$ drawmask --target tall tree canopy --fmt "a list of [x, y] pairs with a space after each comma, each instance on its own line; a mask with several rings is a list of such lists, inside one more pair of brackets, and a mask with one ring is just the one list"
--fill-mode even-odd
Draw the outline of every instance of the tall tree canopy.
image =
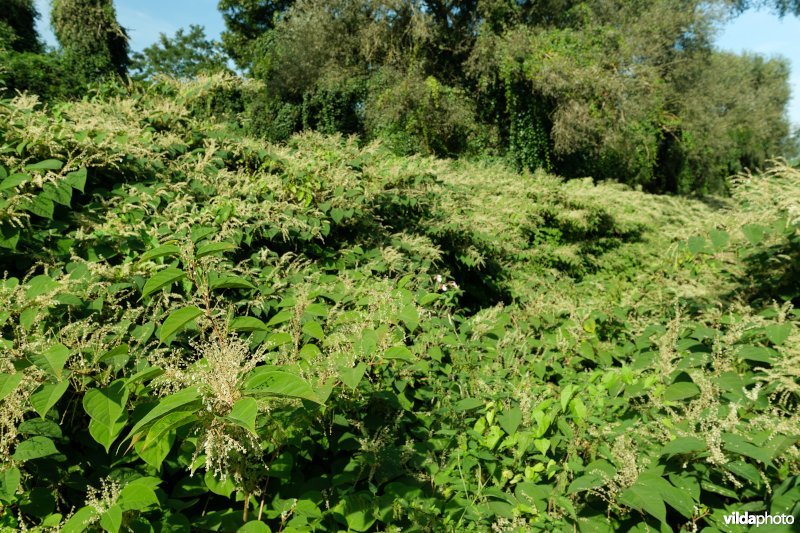
[[134, 53], [132, 57], [131, 70], [135, 72], [135, 77], [148, 78], [156, 74], [165, 74], [182, 79], [194, 77], [202, 73], [211, 73], [226, 70], [227, 59], [219, 43], [206, 38], [203, 26], [191, 25], [187, 31], [180, 29], [176, 32], [175, 36], [171, 38], [161, 33], [158, 42], [146, 48], [140, 53]]
[[110, 74], [125, 75], [129, 64], [128, 49], [128, 37], [126, 31], [117, 23], [116, 12], [112, 0], [53, 0], [51, 16], [52, 27], [65, 55], [65, 59], [85, 81], [92, 81]]
[[6, 45], [16, 52], [42, 52], [42, 44], [34, 26], [39, 14], [35, 7], [34, 0], [5, 0], [0, 11], [0, 40], [6, 41]]

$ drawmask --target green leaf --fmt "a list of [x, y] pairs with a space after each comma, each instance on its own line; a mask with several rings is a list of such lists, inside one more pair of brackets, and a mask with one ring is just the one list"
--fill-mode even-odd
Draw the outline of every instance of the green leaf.
[[18, 444], [12, 456], [14, 460], [22, 462], [36, 459], [59, 453], [51, 439], [43, 436], [35, 436]]
[[742, 345], [737, 352], [738, 357], [749, 360], [758, 362], [771, 363], [776, 353], [775, 351], [769, 348], [761, 346], [746, 345]]
[[117, 500], [118, 504], [123, 511], [135, 510], [140, 511], [151, 506], [158, 506], [159, 501], [153, 489], [145, 484], [137, 482], [140, 480], [135, 480], [124, 487], [121, 491]]
[[9, 394], [14, 391], [22, 380], [24, 376], [23, 372], [18, 372], [14, 374], [0, 373], [0, 400], [4, 399]]
[[129, 439], [154, 421], [169, 413], [190, 405], [194, 405], [199, 408], [200, 406], [200, 395], [196, 387], [190, 387], [179, 391], [169, 396], [162, 398], [157, 405], [144, 416], [131, 430], [125, 440]]
[[229, 498], [231, 494], [236, 488], [230, 476], [229, 476], [223, 480], [215, 477], [213, 471], [206, 471], [204, 477], [204, 481], [209, 490], [213, 493], [224, 497]]
[[66, 391], [69, 385], [69, 380], [64, 380], [55, 384], [43, 384], [38, 391], [32, 394], [29, 401], [41, 418], [44, 418], [49, 411], [63, 395]]
[[771, 461], [771, 455], [770, 451], [762, 447], [756, 446], [747, 441], [744, 437], [735, 434], [727, 433], [723, 433], [722, 436], [723, 449], [747, 457], [754, 459], [764, 464], [769, 464]]
[[90, 523], [94, 521], [98, 513], [95, 507], [87, 506], [80, 509], [66, 521], [64, 525], [61, 529], [62, 533], [81, 533], [85, 531]]
[[688, 239], [688, 248], [690, 252], [694, 255], [707, 252], [706, 246], [706, 242], [704, 238], [697, 236], [693, 236]]
[[658, 488], [648, 484], [637, 482], [631, 487], [622, 492], [617, 500], [622, 504], [642, 512], [646, 512], [661, 522], [666, 522], [666, 509], [664, 501]]
[[51, 376], [55, 377], [58, 381], [62, 380], [62, 373], [65, 365], [70, 356], [70, 352], [68, 348], [61, 343], [57, 343], [38, 355], [32, 356], [32, 362]]
[[266, 523], [257, 520], [253, 520], [246, 523], [238, 529], [236, 533], [270, 533], [271, 531], [269, 527]]
[[301, 328], [303, 333], [309, 336], [319, 340], [323, 340], [325, 336], [322, 327], [318, 322], [314, 321], [306, 321]]
[[664, 393], [664, 399], [668, 401], [677, 401], [690, 398], [700, 394], [700, 389], [693, 382], [677, 382], [667, 387]]
[[413, 333], [417, 328], [419, 324], [419, 316], [415, 304], [409, 303], [401, 311], [398, 316], [402, 321], [405, 325], [409, 332]]
[[223, 274], [210, 280], [209, 286], [211, 290], [235, 288], [252, 289], [258, 288], [254, 284], [243, 277], [231, 274]]
[[64, 181], [73, 188], [78, 190], [82, 193], [85, 192], [85, 186], [87, 178], [87, 168], [82, 168], [78, 170], [68, 173]]
[[355, 390], [363, 377], [367, 369], [367, 365], [361, 361], [357, 366], [340, 371], [340, 378], [344, 384], [350, 388]]
[[47, 183], [43, 186], [41, 195], [45, 198], [49, 199], [56, 203], [69, 207], [71, 203], [72, 193], [72, 188], [64, 182], [61, 182], [56, 185], [49, 183]]
[[710, 237], [715, 251], [721, 251], [726, 247], [730, 240], [730, 236], [727, 232], [715, 229], [710, 231]]
[[99, 523], [102, 528], [110, 533], [118, 533], [119, 530], [122, 524], [123, 512], [119, 505], [112, 505], [101, 515]]
[[53, 201], [40, 194], [25, 204], [24, 209], [38, 216], [52, 220], [55, 207]]
[[160, 418], [151, 425], [142, 447], [137, 451], [142, 452], [159, 441], [163, 439], [172, 431], [178, 428], [198, 420], [193, 409], [188, 411], [180, 411], [172, 412]]
[[598, 474], [589, 473], [585, 475], [578, 477], [572, 481], [568, 488], [567, 493], [572, 494], [578, 492], [586, 491], [603, 486], [607, 483], [608, 479]]
[[170, 244], [164, 244], [150, 250], [144, 253], [139, 259], [140, 263], [148, 260], [166, 256], [175, 255], [180, 255], [180, 247], [176, 245]]
[[12, 250], [16, 250], [17, 244], [19, 240], [21, 232], [19, 228], [13, 228], [0, 222], [0, 248], [3, 248]]
[[750, 243], [754, 245], [758, 245], [763, 239], [765, 235], [765, 228], [762, 226], [754, 224], [747, 224], [742, 227], [741, 230]]
[[29, 301], [34, 299], [41, 295], [48, 294], [59, 288], [59, 283], [46, 275], [38, 275], [26, 282], [28, 287], [25, 294], [25, 298]]
[[237, 401], [234, 405], [231, 411], [225, 418], [255, 434], [255, 423], [258, 412], [258, 405], [255, 399], [248, 397], [244, 397]]
[[343, 501], [344, 505], [344, 515], [348, 528], [353, 531], [362, 532], [369, 530], [376, 521], [373, 510], [374, 497], [366, 491], [363, 491], [345, 496]]
[[404, 345], [398, 345], [388, 348], [384, 353], [384, 359], [396, 359], [411, 362], [415, 361], [415, 358], [411, 351]]
[[7, 465], [0, 474], [0, 501], [3, 501], [11, 503], [16, 500], [16, 492], [21, 480], [21, 471], [16, 467]]
[[84, 409], [91, 418], [89, 426], [90, 433], [95, 440], [104, 447], [107, 453], [114, 441], [119, 435], [124, 427], [127, 420], [127, 406], [128, 391], [124, 380], [117, 380], [108, 387], [91, 389], [84, 394], [83, 405]]
[[1, 191], [16, 187], [30, 180], [31, 176], [27, 174], [16, 173], [4, 179], [0, 185], [0, 191]]
[[687, 454], [704, 451], [707, 449], [707, 445], [705, 441], [695, 437], [679, 437], [666, 444], [661, 450], [660, 455], [674, 455]]
[[283, 309], [275, 315], [267, 322], [267, 326], [271, 326], [279, 324], [291, 320], [293, 313], [293, 309]]
[[234, 331], [269, 331], [269, 328], [260, 320], [254, 317], [245, 316], [243, 317], [238, 317], [233, 319], [230, 324], [230, 328]]
[[272, 396], [305, 399], [316, 403], [320, 402], [310, 385], [303, 379], [293, 374], [286, 372], [263, 368], [261, 369], [255, 369], [250, 375], [245, 382], [245, 389], [248, 393], [257, 394], [263, 394]]
[[23, 168], [27, 171], [38, 170], [59, 170], [63, 167], [63, 163], [59, 160], [55, 159], [48, 159], [32, 164], [27, 165]]
[[792, 330], [792, 324], [787, 322], [785, 323], [768, 325], [764, 328], [765, 334], [772, 343], [776, 345], [782, 345], [790, 335]]
[[476, 398], [464, 398], [455, 403], [453, 407], [455, 411], [466, 411], [482, 407], [486, 404], [483, 400]]
[[186, 275], [181, 269], [170, 267], [156, 273], [154, 276], [147, 280], [142, 291], [142, 298], [143, 298], [163, 288], [171, 285], [175, 282], [184, 278]]
[[159, 339], [164, 342], [185, 327], [189, 323], [203, 314], [202, 310], [195, 306], [188, 306], [172, 312], [165, 321], [159, 332]]
[[206, 244], [199, 247], [196, 252], [196, 258], [200, 259], [199, 258], [216, 253], [232, 250], [238, 248], [235, 244], [227, 242], [216, 242]]
[[522, 421], [522, 413], [519, 407], [515, 406], [510, 409], [503, 412], [498, 418], [498, 422], [503, 430], [510, 436], [515, 434]]

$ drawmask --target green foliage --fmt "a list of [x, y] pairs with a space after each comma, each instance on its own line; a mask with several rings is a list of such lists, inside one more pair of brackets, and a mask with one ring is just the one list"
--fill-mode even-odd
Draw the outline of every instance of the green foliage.
[[81, 80], [85, 83], [95, 82], [106, 76], [114, 74], [121, 76], [125, 76], [129, 64], [128, 51], [128, 37], [126, 32], [117, 22], [113, 0], [53, 0], [51, 15], [51, 24], [62, 49], [67, 68], [73, 69]]
[[[0, 499], [3, 530], [97, 530], [328, 531], [332, 530], [539, 531], [725, 528], [723, 516], [735, 510], [797, 514], [800, 491], [800, 315], [797, 310], [800, 173], [779, 163], [763, 176], [742, 175], [733, 181], [730, 199], [697, 200], [648, 194], [622, 185], [562, 180], [542, 171], [520, 175], [499, 164], [398, 156], [383, 145], [308, 132], [277, 145], [249, 136], [213, 103], [254, 90], [250, 82], [219, 74], [186, 82], [165, 78], [148, 85], [109, 86], [85, 99], [43, 107], [30, 95], [0, 102]], [[446, 90], [425, 79], [427, 90]]]
[[196, 77], [201, 74], [211, 74], [227, 70], [226, 64], [227, 59], [222, 51], [219, 43], [207, 40], [203, 26], [191, 25], [187, 33], [182, 29], [178, 30], [173, 38], [169, 38], [164, 33], [160, 34], [158, 42], [146, 48], [141, 52], [134, 53], [131, 58], [131, 69], [134, 78], [150, 79], [159, 73], [183, 79]]
[[4, 44], [16, 52], [27, 52], [38, 53], [42, 51], [42, 44], [35, 28], [35, 23], [39, 15], [33, 0], [8, 0], [3, 6], [0, 16], [0, 49]]

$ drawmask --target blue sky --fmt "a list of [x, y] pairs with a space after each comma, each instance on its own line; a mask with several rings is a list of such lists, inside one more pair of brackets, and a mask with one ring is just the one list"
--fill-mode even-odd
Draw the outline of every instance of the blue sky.
[[[787, 16], [782, 20], [767, 11], [755, 11], [751, 10], [733, 19], [722, 28], [717, 39], [717, 46], [721, 49], [735, 52], [750, 51], [770, 57], [783, 56], [791, 62], [791, 83], [793, 95], [789, 108], [789, 116], [795, 127], [800, 127], [800, 17]], [[160, 33], [173, 34], [180, 28], [195, 24], [204, 26], [209, 37], [217, 38], [225, 27], [217, 6], [218, 0], [115, 0], [119, 22], [130, 32], [132, 50], [140, 50], [156, 41]], [[42, 16], [38, 27], [48, 43], [56, 44], [49, 27], [49, 0], [35, 0]]]

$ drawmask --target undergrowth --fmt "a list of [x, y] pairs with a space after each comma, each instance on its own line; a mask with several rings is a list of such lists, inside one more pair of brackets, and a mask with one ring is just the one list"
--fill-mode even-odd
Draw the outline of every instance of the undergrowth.
[[778, 162], [761, 175], [738, 176], [730, 199], [653, 196], [620, 185], [561, 180], [545, 173], [521, 174], [497, 164], [396, 156], [379, 144], [362, 145], [341, 136], [298, 135], [283, 145], [264, 144], [212, 116], [218, 91], [244, 90], [225, 77], [186, 83], [163, 80], [147, 90], [133, 87], [47, 108], [27, 95], [0, 102], [0, 373], [0, 502], [5, 530], [262, 531], [552, 531], [740, 531], [722, 520], [731, 511], [800, 514], [800, 332], [799, 328], [800, 172]]

